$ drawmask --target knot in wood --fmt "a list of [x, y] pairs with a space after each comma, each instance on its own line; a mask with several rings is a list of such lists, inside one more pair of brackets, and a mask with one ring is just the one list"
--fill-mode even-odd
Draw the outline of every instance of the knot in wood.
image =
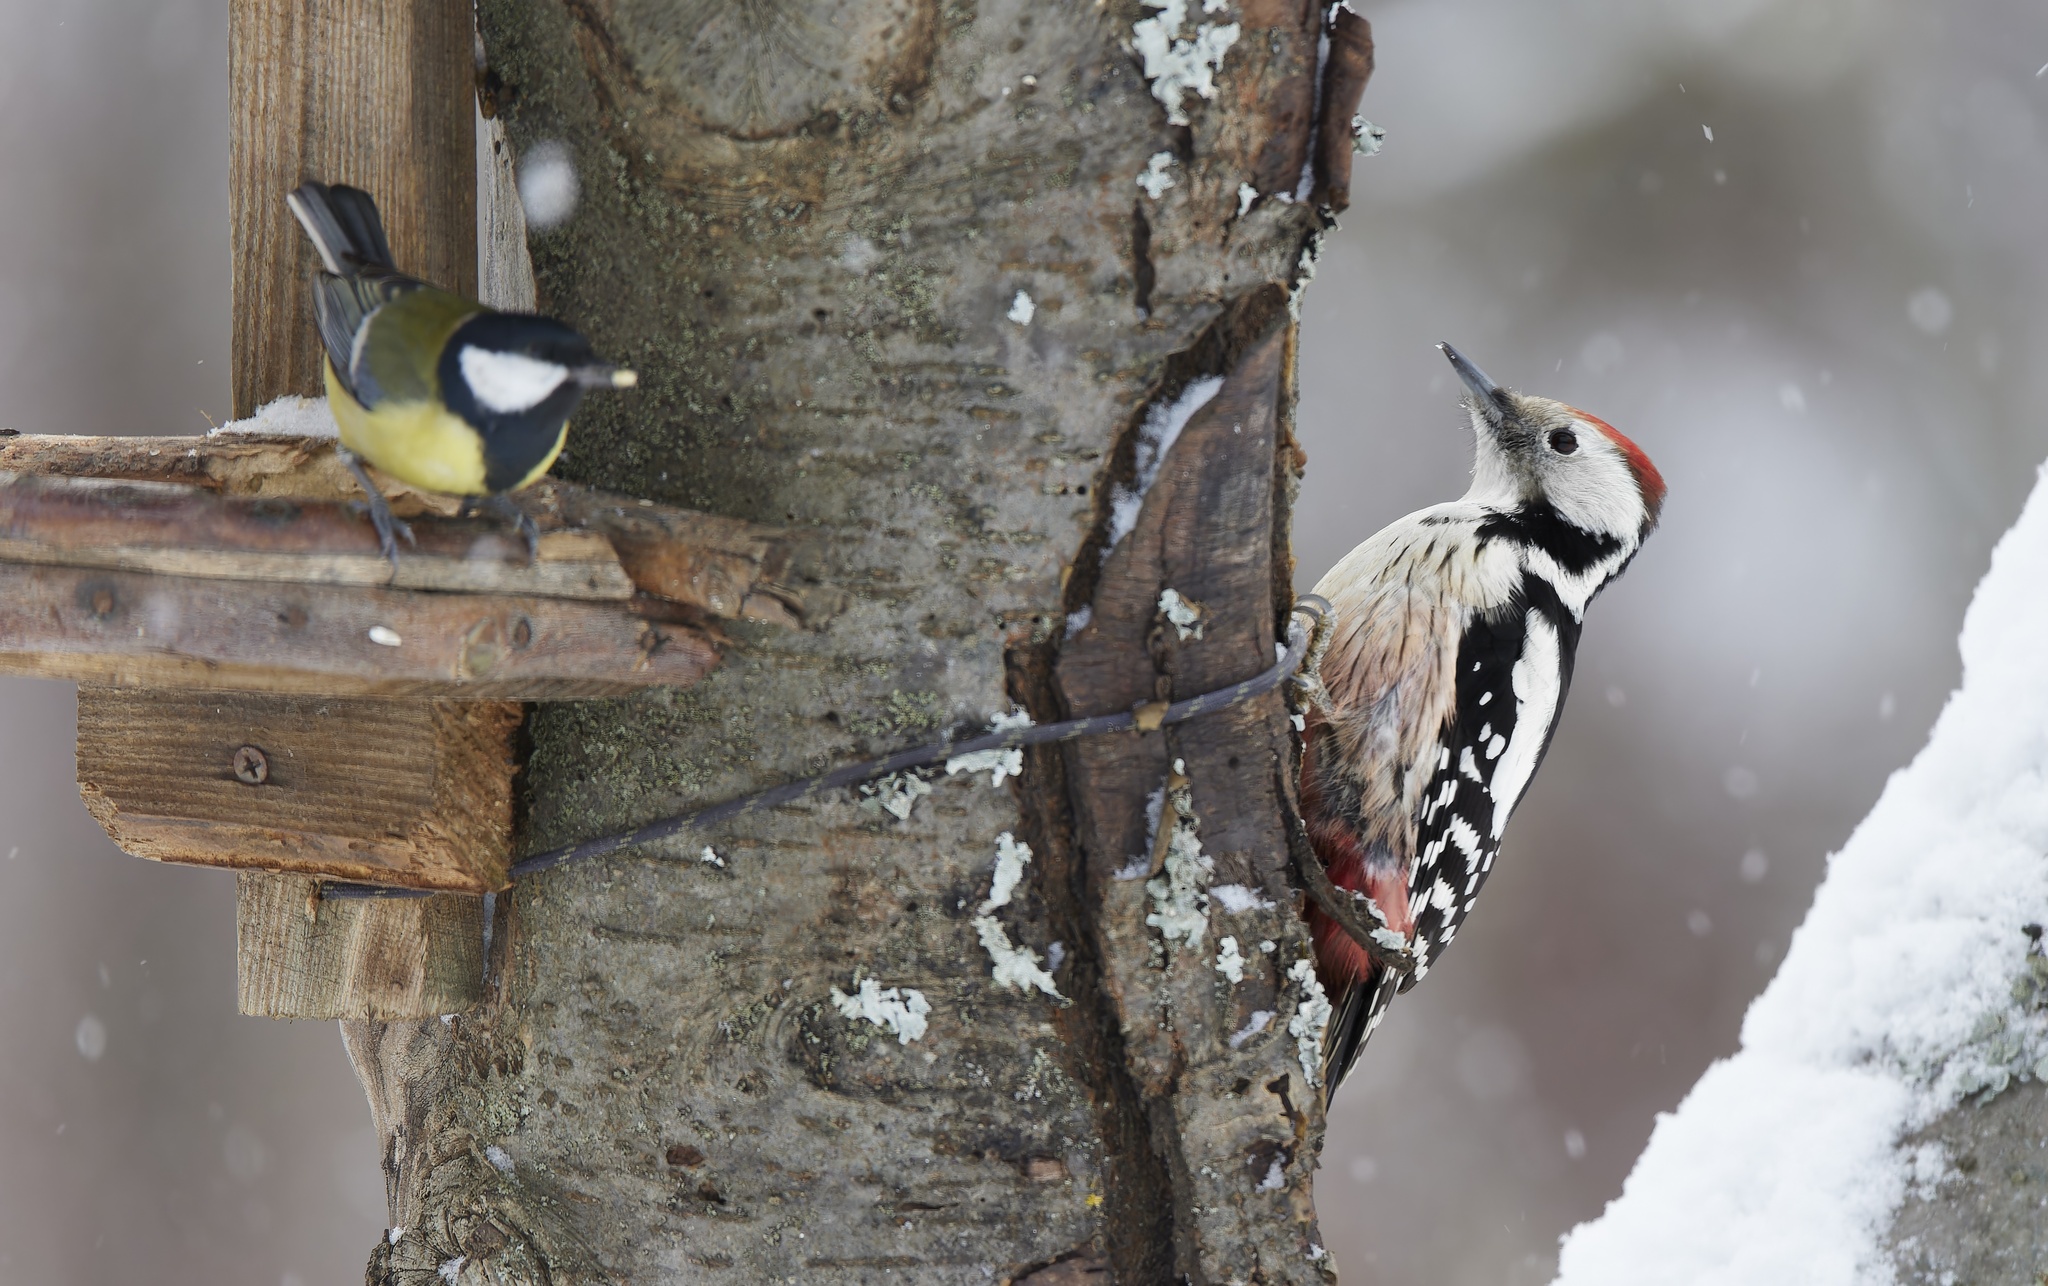
[[234, 752], [231, 762], [232, 770], [237, 780], [250, 785], [261, 785], [267, 781], [269, 770], [268, 758], [262, 750], [252, 745], [243, 745]]
[[112, 584], [106, 580], [94, 579], [80, 584], [77, 593], [79, 605], [95, 619], [104, 620], [111, 616], [120, 602]]

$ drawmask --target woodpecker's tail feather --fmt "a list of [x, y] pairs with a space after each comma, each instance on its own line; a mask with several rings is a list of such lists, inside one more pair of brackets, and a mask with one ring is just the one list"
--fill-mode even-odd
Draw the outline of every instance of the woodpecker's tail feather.
[[1355, 1063], [1385, 1010], [1399, 988], [1399, 978], [1383, 974], [1373, 980], [1346, 984], [1333, 1003], [1333, 1010], [1324, 1040], [1322, 1067], [1325, 1105], [1332, 1102], [1338, 1087]]
[[392, 254], [375, 202], [366, 191], [346, 185], [328, 185], [309, 179], [286, 197], [287, 204], [312, 241], [328, 273], [340, 278], [365, 269], [395, 271]]

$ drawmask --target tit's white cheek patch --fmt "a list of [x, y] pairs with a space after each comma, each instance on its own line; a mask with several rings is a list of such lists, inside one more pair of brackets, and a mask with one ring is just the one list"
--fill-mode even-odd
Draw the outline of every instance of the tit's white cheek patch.
[[570, 375], [566, 367], [520, 354], [498, 352], [466, 344], [458, 356], [462, 374], [477, 402], [489, 411], [497, 413], [517, 413], [532, 409], [556, 390]]

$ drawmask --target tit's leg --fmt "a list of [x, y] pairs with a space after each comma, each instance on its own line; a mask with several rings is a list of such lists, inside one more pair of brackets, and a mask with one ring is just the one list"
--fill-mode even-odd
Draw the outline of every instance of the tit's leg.
[[516, 504], [503, 494], [494, 494], [483, 499], [479, 506], [515, 527], [526, 544], [529, 565], [538, 560], [539, 532], [534, 519], [518, 508]]
[[337, 447], [337, 454], [347, 467], [365, 494], [371, 519], [379, 539], [381, 552], [392, 564], [394, 579], [398, 570], [397, 540], [402, 537], [408, 544], [416, 543], [411, 527], [393, 514], [386, 499], [373, 483], [358, 457], [348, 450]]

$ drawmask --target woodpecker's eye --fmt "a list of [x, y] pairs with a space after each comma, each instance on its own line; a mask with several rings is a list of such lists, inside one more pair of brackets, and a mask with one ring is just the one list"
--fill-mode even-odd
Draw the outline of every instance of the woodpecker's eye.
[[1548, 438], [1548, 445], [1555, 452], [1561, 455], [1570, 455], [1578, 449], [1578, 440], [1575, 433], [1568, 429], [1559, 429], [1551, 432]]

